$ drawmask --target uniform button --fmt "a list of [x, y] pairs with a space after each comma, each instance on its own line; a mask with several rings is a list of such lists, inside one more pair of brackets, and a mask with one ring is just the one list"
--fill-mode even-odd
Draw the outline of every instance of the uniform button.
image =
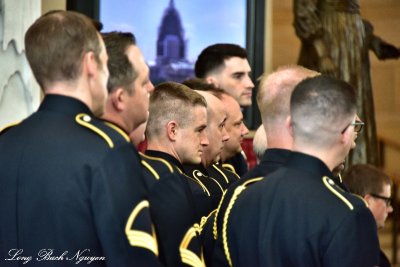
[[330, 179], [329, 182], [330, 185], [334, 185], [335, 184], [333, 180]]
[[84, 115], [82, 119], [84, 120], [82, 121], [89, 122], [91, 121], [91, 117], [88, 115]]

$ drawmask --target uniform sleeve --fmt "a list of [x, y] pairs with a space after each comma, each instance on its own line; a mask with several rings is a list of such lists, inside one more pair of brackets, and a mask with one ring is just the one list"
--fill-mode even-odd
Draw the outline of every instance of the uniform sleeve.
[[95, 227], [106, 259], [107, 266], [162, 266], [158, 259], [158, 245], [156, 239], [154, 228], [150, 214], [150, 208], [149, 203], [146, 198], [146, 192], [141, 174], [141, 168], [137, 156], [129, 145], [112, 150], [102, 164], [96, 168], [90, 178], [90, 198], [94, 220]]
[[[185, 179], [173, 173], [163, 177], [154, 184], [150, 192], [151, 215], [155, 222], [155, 226], [160, 247], [160, 259], [166, 266], [185, 266], [185, 264], [191, 266], [197, 266], [201, 265], [201, 248], [199, 239], [196, 233], [190, 236], [186, 236], [186, 240], [184, 240], [188, 229], [195, 223], [193, 202], [189, 189], [185, 184]], [[184, 258], [180, 257], [183, 250]]]
[[338, 266], [345, 267], [361, 266], [370, 267], [379, 265], [379, 243], [377, 233], [377, 227], [374, 219], [370, 211], [365, 206], [352, 211], [342, 222], [333, 235], [334, 236], [323, 256], [323, 266], [330, 267]]

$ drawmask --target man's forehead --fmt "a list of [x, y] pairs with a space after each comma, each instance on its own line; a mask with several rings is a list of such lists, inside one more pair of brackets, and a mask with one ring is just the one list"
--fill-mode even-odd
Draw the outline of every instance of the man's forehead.
[[249, 63], [247, 59], [246, 58], [234, 57], [230, 57], [232, 58], [225, 59], [224, 62], [225, 70], [228, 70], [233, 73], [234, 72], [242, 72], [247, 73], [251, 71], [251, 68]]

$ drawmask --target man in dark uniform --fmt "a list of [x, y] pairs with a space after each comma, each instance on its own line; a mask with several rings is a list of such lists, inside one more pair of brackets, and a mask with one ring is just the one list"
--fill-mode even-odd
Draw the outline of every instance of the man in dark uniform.
[[[195, 73], [196, 77], [203, 79], [208, 83], [214, 84], [218, 88], [220, 88], [233, 97], [238, 102], [241, 107], [246, 107], [252, 105], [252, 92], [254, 85], [250, 76], [251, 68], [248, 61], [246, 49], [234, 44], [217, 43], [207, 47], [201, 52], [196, 61], [195, 66]], [[241, 149], [228, 158], [223, 160], [226, 161], [226, 166], [231, 168], [230, 170], [234, 171], [241, 177], [248, 169], [246, 158], [243, 151]], [[237, 141], [231, 140], [232, 144], [233, 144]], [[228, 124], [226, 128], [230, 128]]]
[[233, 97], [226, 93], [223, 93], [218, 96], [223, 103], [225, 107], [228, 117], [225, 124], [226, 129], [230, 137], [225, 143], [223, 149], [221, 153], [221, 163], [223, 167], [229, 170], [234, 172], [241, 177], [245, 173], [248, 171], [247, 162], [244, 154], [242, 150], [241, 145], [245, 135], [247, 135], [249, 131], [245, 125], [243, 121], [243, 114], [238, 103]]
[[[158, 250], [149, 214], [144, 182], [141, 176], [138, 156], [132, 145], [114, 129], [94, 117], [102, 114], [107, 94], [106, 83], [108, 78], [107, 55], [102, 39], [89, 18], [77, 13], [68, 11], [59, 11], [43, 15], [28, 30], [25, 37], [26, 54], [35, 77], [44, 92], [45, 97], [38, 111], [18, 125], [3, 131], [0, 137], [0, 211], [3, 215], [0, 224], [0, 238], [1, 262], [9, 266], [19, 266], [23, 257], [35, 265], [49, 265], [76, 266], [80, 261], [97, 266], [158, 266]], [[57, 257], [56, 262], [50, 258]]]
[[205, 83], [203, 79], [194, 78], [184, 82], [184, 84], [193, 89], [194, 89], [206, 99], [207, 103], [207, 127], [206, 129], [209, 145], [204, 148], [202, 155], [202, 159], [200, 164], [184, 164], [185, 173], [190, 176], [195, 177], [207, 177], [216, 180], [223, 190], [225, 190], [234, 182], [241, 178], [234, 172], [224, 168], [220, 165], [221, 154], [225, 144], [229, 139], [229, 135], [226, 130], [225, 125], [227, 118], [229, 117], [222, 102], [217, 98], [224, 92], [213, 85]]
[[268, 137], [268, 148], [265, 152], [259, 164], [243, 176], [239, 181], [235, 183], [227, 190], [216, 214], [218, 215], [215, 219], [213, 237], [216, 241], [214, 251], [215, 257], [227, 264], [224, 252], [222, 238], [222, 228], [223, 218], [231, 198], [237, 187], [243, 185], [247, 180], [268, 175], [276, 170], [285, 163], [291, 152], [293, 142], [293, 138], [289, 131], [285, 125], [287, 119], [290, 115], [290, 96], [297, 84], [305, 78], [317, 75], [319, 73], [295, 65], [280, 68], [271, 74], [266, 74], [261, 77], [257, 98], [257, 103], [259, 107], [264, 128]]
[[356, 118], [355, 94], [353, 88], [347, 83], [322, 75], [305, 79], [297, 85], [291, 97], [290, 110], [291, 116], [287, 124], [293, 133], [293, 151], [283, 167], [251, 186], [245, 184], [236, 189], [225, 214], [222, 232], [225, 255], [230, 265], [240, 266], [379, 266], [379, 246], [374, 219], [363, 201], [353, 195], [342, 190], [333, 180], [332, 170], [340, 164], [354, 145]]
[[154, 88], [149, 78], [149, 69], [139, 48], [136, 44], [136, 38], [132, 33], [126, 32], [110, 32], [106, 33], [102, 33], [109, 59], [108, 64], [110, 75], [107, 85], [108, 95], [103, 116], [101, 117], [106, 121], [111, 122], [121, 130], [127, 135], [138, 128], [141, 125], [147, 121], [149, 110], [149, 97]]
[[[154, 218], [156, 231], [159, 237], [160, 252], [162, 261], [169, 266], [181, 266], [180, 259], [186, 264], [201, 263], [202, 255], [197, 237], [196, 228], [193, 232], [187, 233], [191, 226], [201, 221], [202, 217], [207, 215], [218, 206], [218, 201], [215, 196], [219, 193], [219, 198], [222, 193], [218, 184], [214, 181], [205, 177], [190, 177], [184, 173], [183, 163], [199, 164], [205, 147], [209, 144], [205, 131], [207, 124], [207, 115], [206, 110], [207, 104], [202, 96], [184, 85], [172, 82], [168, 82], [156, 86], [150, 98], [150, 114], [146, 129], [147, 143], [147, 149], [142, 157], [142, 163], [145, 167], [146, 182], [148, 186], [152, 217]], [[195, 256], [189, 252], [194, 252]]]

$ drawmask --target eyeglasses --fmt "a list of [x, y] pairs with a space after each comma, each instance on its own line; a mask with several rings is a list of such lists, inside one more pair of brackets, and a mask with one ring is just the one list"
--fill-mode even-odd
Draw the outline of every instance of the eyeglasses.
[[357, 120], [357, 121], [352, 122], [345, 127], [342, 131], [341, 134], [343, 134], [347, 129], [349, 127], [353, 125], [354, 127], [354, 131], [357, 133], [361, 132], [363, 128], [364, 124], [364, 122], [360, 121]]
[[371, 196], [375, 198], [380, 199], [384, 201], [387, 207], [391, 206], [391, 203], [392, 199], [387, 197], [381, 196], [377, 194], [370, 193]]

